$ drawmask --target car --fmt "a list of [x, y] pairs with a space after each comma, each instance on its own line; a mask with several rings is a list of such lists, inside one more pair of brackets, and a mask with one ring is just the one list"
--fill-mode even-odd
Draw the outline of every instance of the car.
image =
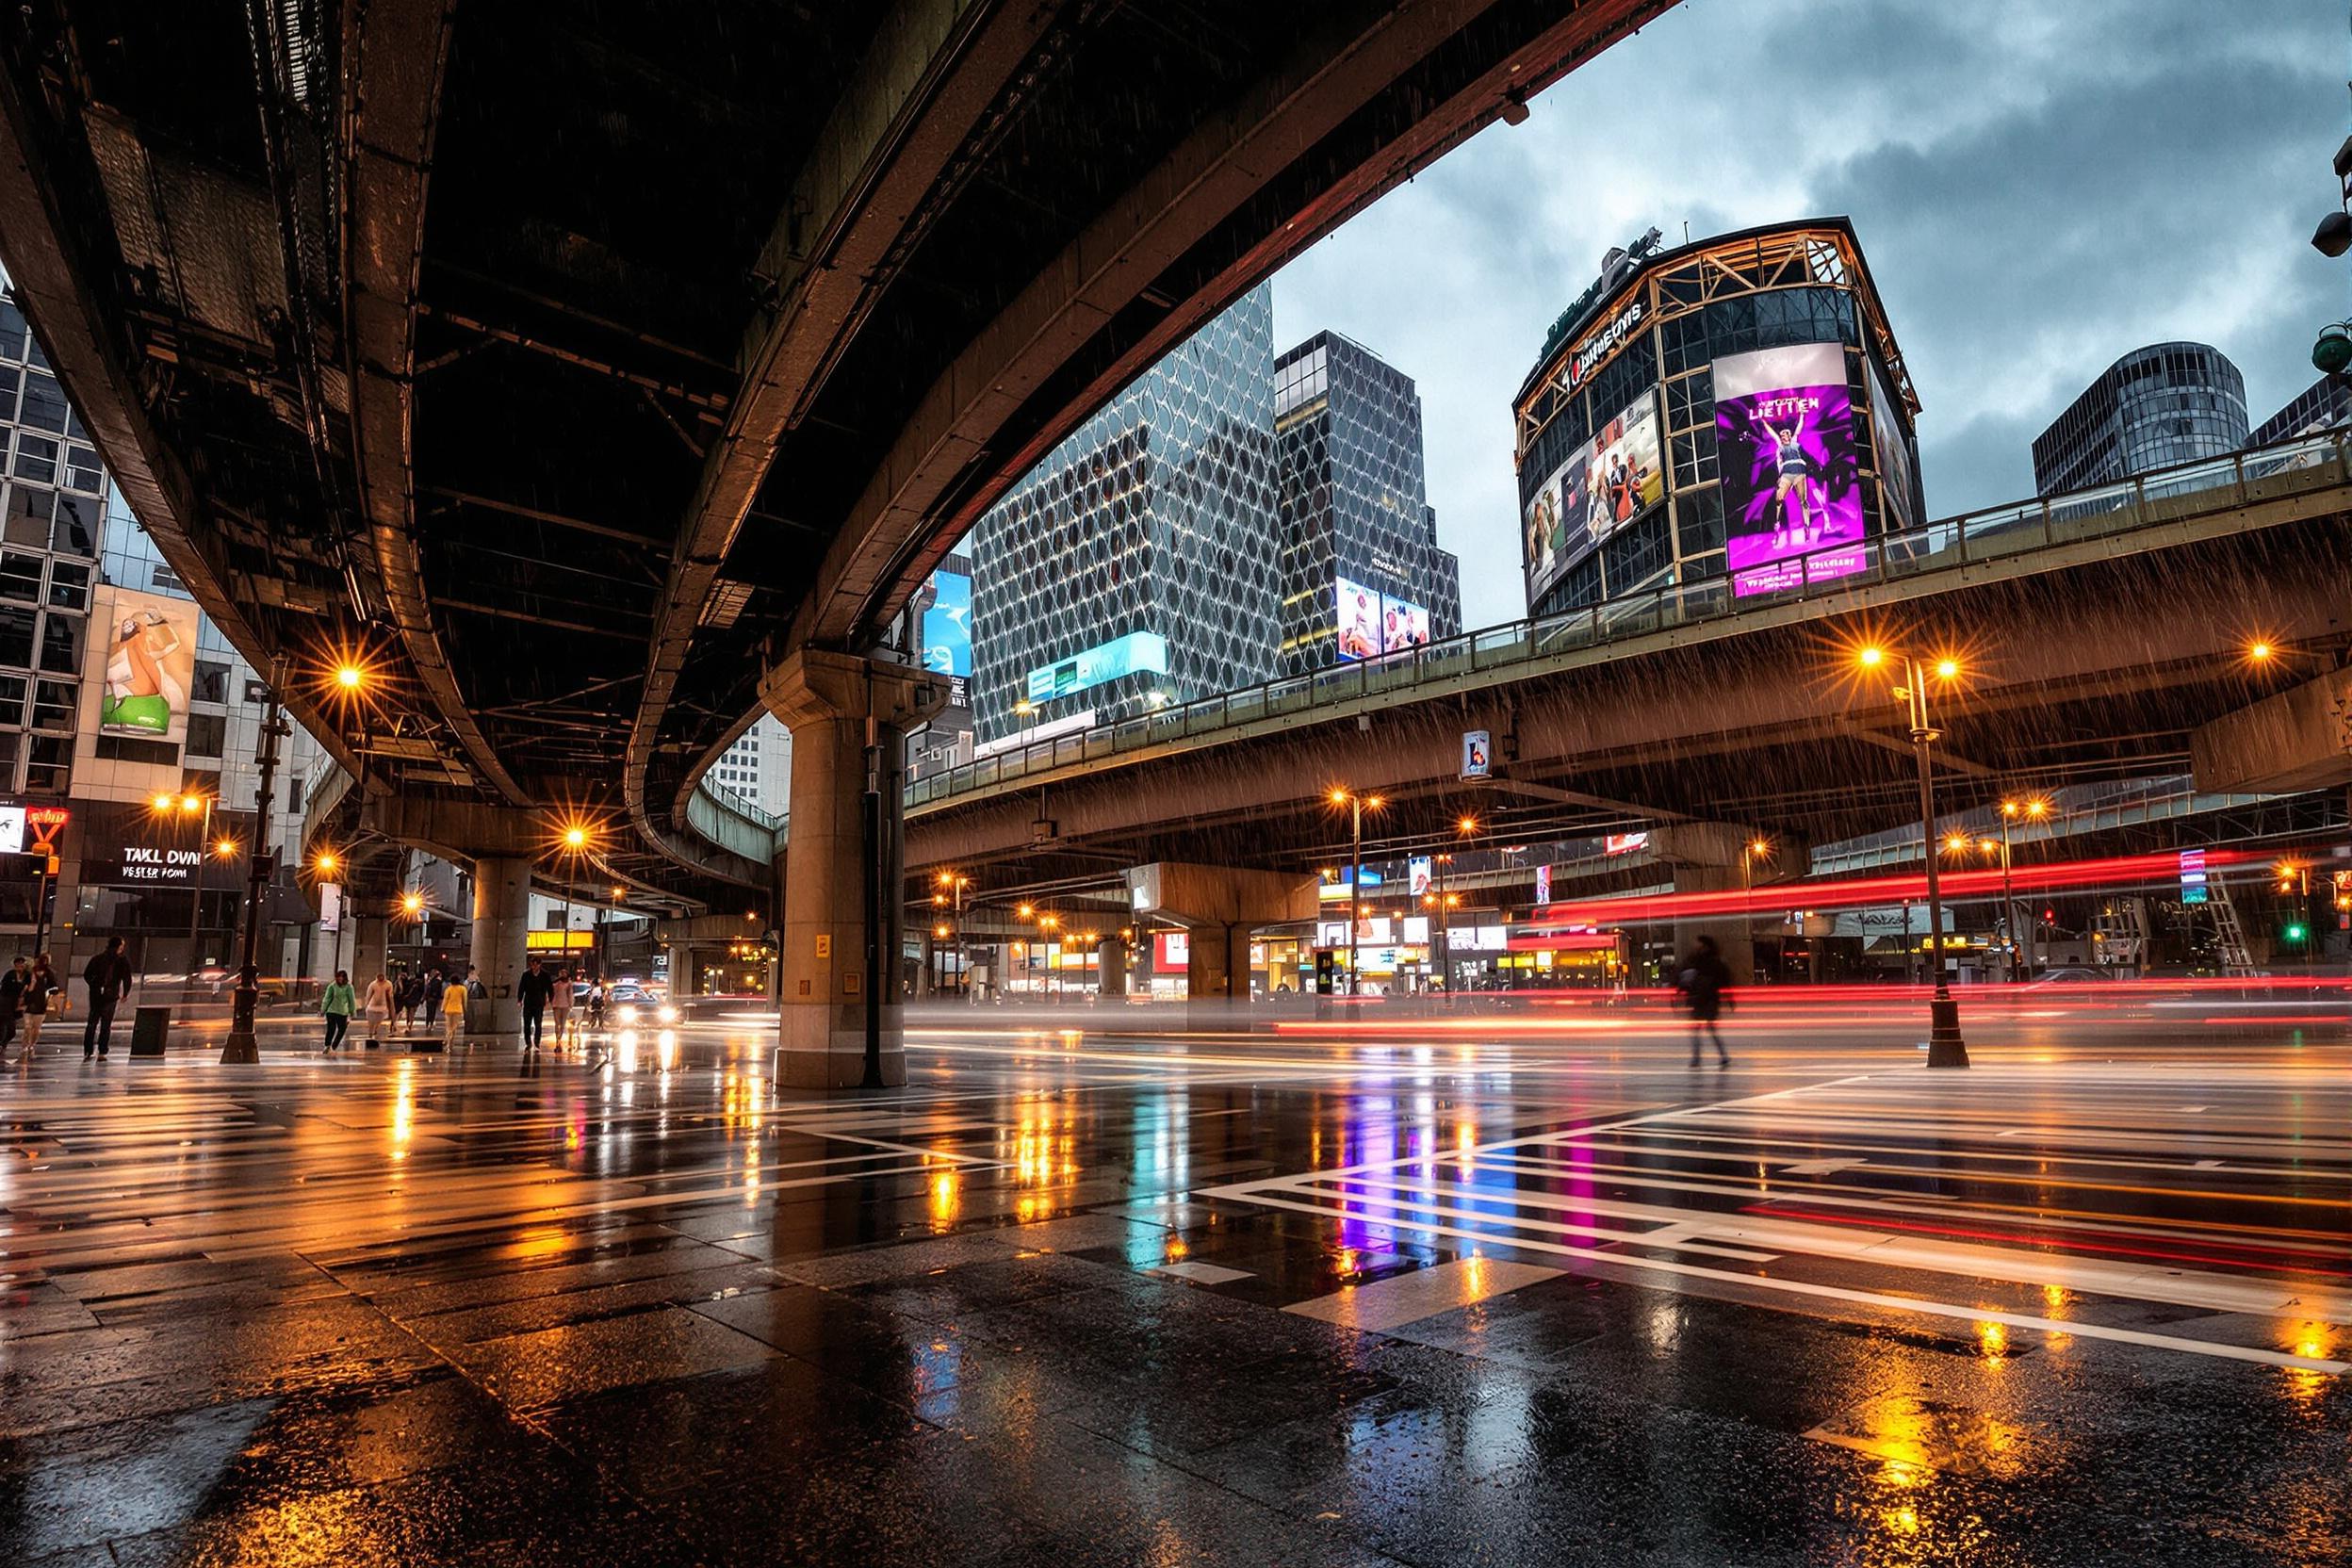
[[2115, 977], [2112, 972], [2099, 968], [2081, 966], [2060, 966], [2043, 972], [2034, 978], [2032, 984], [2070, 984], [2112, 981]]

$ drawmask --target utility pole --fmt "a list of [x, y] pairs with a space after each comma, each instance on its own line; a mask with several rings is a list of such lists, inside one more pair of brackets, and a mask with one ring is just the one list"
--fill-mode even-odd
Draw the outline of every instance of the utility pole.
[[247, 893], [243, 923], [238, 984], [235, 993], [232, 1026], [220, 1060], [224, 1064], [256, 1064], [259, 1060], [254, 1030], [258, 997], [258, 939], [262, 905], [274, 870], [275, 855], [270, 848], [270, 821], [280, 741], [289, 730], [282, 712], [285, 655], [272, 655], [269, 683], [269, 699], [261, 733], [253, 837], [248, 852]]

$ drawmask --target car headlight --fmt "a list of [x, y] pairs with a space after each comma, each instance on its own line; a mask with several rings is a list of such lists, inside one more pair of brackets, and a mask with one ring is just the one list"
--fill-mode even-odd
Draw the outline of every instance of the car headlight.
[[659, 1008], [657, 1016], [662, 1024], [673, 1024], [678, 1021], [679, 1015], [677, 1006], [665, 1004]]
[[626, 1023], [633, 1023], [638, 1020], [639, 1010], [635, 1004], [622, 1004], [619, 1008], [619, 1019]]

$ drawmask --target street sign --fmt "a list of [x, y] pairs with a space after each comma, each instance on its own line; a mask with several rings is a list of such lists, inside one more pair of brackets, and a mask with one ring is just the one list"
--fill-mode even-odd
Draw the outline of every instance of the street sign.
[[1492, 750], [1489, 731], [1481, 729], [1462, 732], [1459, 778], [1464, 780], [1489, 779], [1491, 776]]

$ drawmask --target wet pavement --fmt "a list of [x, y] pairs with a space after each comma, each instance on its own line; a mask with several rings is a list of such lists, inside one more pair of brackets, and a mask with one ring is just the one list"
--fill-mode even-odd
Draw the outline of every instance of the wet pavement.
[[2280, 1023], [2050, 1007], [1976, 1022], [1968, 1074], [1927, 1074], [1899, 1031], [1849, 1009], [1757, 1019], [1730, 1070], [1686, 1070], [1672, 1029], [1646, 1016], [1178, 1037], [995, 1027], [987, 1014], [934, 1013], [913, 1038], [909, 1089], [878, 1097], [779, 1095], [757, 1031], [739, 1021], [617, 1040], [607, 1064], [485, 1044], [445, 1058], [358, 1053], [327, 1061], [276, 1036], [258, 1069], [48, 1056], [0, 1080], [0, 1564], [653, 1564], [2335, 1563], [2352, 1553], [2352, 1044], [2324, 1013]]

